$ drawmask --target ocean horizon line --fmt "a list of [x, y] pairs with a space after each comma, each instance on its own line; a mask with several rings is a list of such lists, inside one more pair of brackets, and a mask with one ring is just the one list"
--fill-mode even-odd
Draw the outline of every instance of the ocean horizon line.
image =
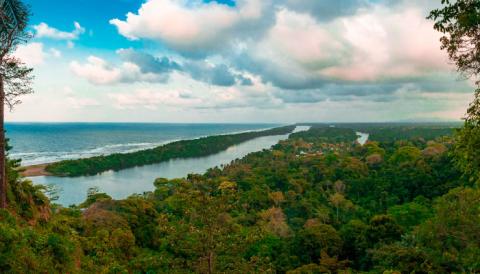
[[464, 121], [462, 120], [428, 121], [421, 120], [417, 121], [365, 121], [361, 122], [357, 121], [313, 121], [291, 122], [161, 122], [121, 121], [47, 121], [6, 121], [5, 124], [76, 124], [117, 124], [156, 125], [291, 125], [314, 124], [388, 124], [436, 124], [457, 123], [461, 123]]
[[189, 125], [286, 125], [290, 125], [302, 123], [302, 122], [297, 123], [275, 122], [122, 122], [120, 121], [116, 122], [100, 121], [96, 122], [74, 121], [67, 122], [53, 121], [6, 121], [5, 124], [148, 124], [157, 124], [174, 125], [178, 124]]

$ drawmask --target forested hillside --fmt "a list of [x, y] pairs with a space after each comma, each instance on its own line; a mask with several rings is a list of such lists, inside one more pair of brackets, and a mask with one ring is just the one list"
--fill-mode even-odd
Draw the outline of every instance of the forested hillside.
[[352, 130], [313, 127], [310, 131], [296, 134], [269, 150], [253, 153], [222, 168], [213, 168], [203, 175], [191, 175], [184, 179], [169, 180], [160, 178], [154, 182], [156, 191], [117, 201], [92, 189], [87, 200], [79, 207], [63, 208], [51, 204], [37, 188], [20, 178], [10, 184], [11, 209], [0, 213], [0, 271], [16, 273], [40, 272], [75, 273], [393, 273], [473, 273], [479, 271], [480, 192], [461, 176], [454, 164], [450, 153], [453, 143], [451, 137], [405, 139], [401, 141], [371, 142], [361, 147], [352, 138]]
[[[435, 119], [459, 119], [457, 109], [466, 97], [466, 90], [475, 88], [474, 98], [466, 112], [463, 125], [420, 124], [311, 124], [308, 131], [295, 133], [271, 148], [253, 153], [220, 167], [213, 167], [204, 174], [191, 174], [184, 178], [154, 180], [155, 190], [116, 200], [94, 188], [89, 189], [87, 199], [82, 204], [63, 207], [55, 203], [60, 193], [48, 186], [36, 186], [21, 175], [20, 160], [5, 158], [4, 110], [0, 108], [0, 153], [0, 273], [306, 273], [368, 273], [391, 274], [416, 273], [480, 273], [480, 0], [443, 0], [416, 10], [413, 0], [392, 5], [391, 1], [359, 1], [369, 5], [322, 2], [318, 9], [298, 1], [144, 1], [138, 12], [129, 10], [125, 19], [107, 12], [124, 9], [97, 1], [87, 12], [79, 18], [107, 16], [121, 35], [137, 43], [103, 58], [90, 56], [85, 64], [75, 60], [91, 51], [97, 54], [119, 47], [117, 38], [90, 28], [98, 21], [90, 21], [87, 29], [75, 21], [74, 32], [66, 32], [42, 22], [58, 22], [75, 14], [56, 11], [64, 5], [50, 3], [52, 14], [66, 18], [35, 18], [36, 26], [29, 23], [30, 9], [22, 0], [0, 1], [0, 105], [12, 107], [20, 102], [18, 95], [32, 93], [33, 71], [28, 64], [51, 70], [52, 79], [34, 85], [47, 90], [62, 86], [60, 80], [66, 81], [62, 102], [61, 92], [36, 98], [25, 108], [39, 117], [98, 119], [105, 117], [134, 120], [148, 111], [167, 109], [164, 115], [180, 115], [171, 119], [216, 120], [219, 113], [233, 120], [291, 120], [300, 117], [312, 119], [356, 120]], [[227, 149], [233, 145], [263, 136], [290, 134], [294, 125], [270, 130], [209, 137], [176, 142], [149, 150], [48, 164], [47, 171], [56, 176], [80, 176], [161, 162], [176, 158], [202, 157]], [[73, 92], [85, 88], [69, 78], [61, 79], [65, 68], [52, 66], [70, 63], [72, 73], [89, 81], [91, 90], [120, 90], [106, 96], [120, 112], [103, 112], [87, 107], [102, 106], [103, 102]], [[429, 47], [437, 36], [427, 31], [430, 27], [423, 9], [435, 7], [427, 17], [440, 35], [441, 48], [466, 82], [461, 85], [451, 84], [451, 66], [441, 66], [442, 58]], [[43, 42], [42, 37], [61, 41], [73, 52], [75, 43], [82, 51], [68, 56], [75, 58], [42, 65], [34, 55], [63, 58], [55, 43]], [[180, 83], [160, 89], [161, 95], [146, 87], [150, 84], [165, 84], [178, 73], [182, 75]], [[356, 132], [369, 133], [369, 141], [361, 146]], [[152, 112], [151, 121], [166, 117]], [[90, 38], [86, 44], [80, 38], [85, 32]], [[18, 54], [24, 52], [29, 58], [22, 60]], [[65, 115], [50, 116], [49, 110]], [[35, 43], [25, 44], [33, 36]]]

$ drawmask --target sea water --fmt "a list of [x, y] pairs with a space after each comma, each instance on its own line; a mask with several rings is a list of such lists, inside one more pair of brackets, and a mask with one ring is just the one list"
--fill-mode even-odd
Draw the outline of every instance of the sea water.
[[14, 147], [10, 152], [10, 157], [22, 159], [22, 165], [28, 165], [48, 163], [69, 159], [73, 159], [118, 153], [131, 152], [151, 148], [177, 140], [193, 139], [198, 137], [271, 128], [279, 125], [271, 124], [158, 124], [124, 123], [8, 123], [6, 126], [7, 136], [10, 140], [10, 145]]
[[[191, 173], [203, 173], [210, 168], [227, 164], [236, 159], [241, 158], [250, 153], [270, 148], [281, 140], [288, 138], [288, 135], [280, 135], [261, 137], [233, 146], [222, 152], [205, 157], [186, 159], [176, 159], [157, 164], [127, 169], [115, 172], [111, 171], [106, 172], [93, 176], [88, 176], [72, 178], [52, 177], [45, 177], [45, 176], [29, 178], [37, 184], [50, 185], [54, 186], [59, 190], [60, 198], [57, 203], [67, 206], [73, 204], [78, 204], [84, 201], [89, 188], [96, 187], [102, 192], [107, 193], [115, 199], [122, 199], [134, 194], [140, 194], [154, 189], [153, 182], [156, 178], [162, 177], [171, 179], [175, 178], [184, 177]], [[226, 133], [230, 130], [234, 132], [261, 129], [278, 126], [276, 125], [264, 125], [226, 125], [228, 129], [218, 129], [221, 125], [209, 125], [218, 131], [213, 134], [200, 134], [201, 136]], [[310, 127], [297, 127], [295, 131], [307, 130]]]

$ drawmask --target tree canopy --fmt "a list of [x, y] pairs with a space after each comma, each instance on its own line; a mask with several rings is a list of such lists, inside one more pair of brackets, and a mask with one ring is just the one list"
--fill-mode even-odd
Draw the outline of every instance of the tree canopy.
[[450, 58], [456, 65], [459, 71], [467, 77], [477, 77], [480, 73], [480, 1], [476, 0], [442, 0], [443, 7], [432, 11], [428, 18], [435, 20], [434, 28], [439, 31], [445, 34], [441, 39], [442, 48], [448, 52]]
[[468, 108], [464, 127], [457, 133], [455, 154], [457, 155], [456, 160], [457, 164], [472, 181], [480, 182], [480, 138], [480, 83], [479, 79], [480, 69], [480, 0], [442, 0], [443, 7], [432, 11], [429, 18], [435, 21], [434, 28], [445, 35], [441, 38], [442, 48], [447, 51], [451, 60], [455, 63], [459, 72], [467, 78], [473, 79], [477, 85], [477, 89], [475, 92], [475, 98]]

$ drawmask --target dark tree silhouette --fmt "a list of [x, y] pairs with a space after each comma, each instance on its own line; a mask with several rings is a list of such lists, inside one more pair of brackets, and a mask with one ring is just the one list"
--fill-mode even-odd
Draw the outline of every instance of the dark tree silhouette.
[[28, 67], [19, 59], [12, 55], [18, 45], [27, 41], [31, 36], [27, 29], [30, 13], [29, 7], [19, 0], [0, 0], [0, 208], [7, 208], [7, 191], [5, 166], [6, 158], [5, 147], [6, 145], [5, 141], [4, 118], [5, 104], [11, 110], [15, 105], [20, 103], [19, 96], [34, 92], [31, 87], [33, 78], [32, 74], [32, 69]]
[[443, 7], [432, 11], [428, 18], [435, 21], [434, 29], [446, 34], [441, 38], [442, 48], [448, 52], [450, 58], [456, 65], [458, 70], [462, 75], [475, 81], [477, 86], [475, 93], [475, 98], [468, 108], [464, 126], [456, 135], [456, 142], [455, 151], [457, 164], [471, 180], [480, 183], [480, 138], [480, 28], [480, 0], [442, 0]]
[[442, 49], [447, 51], [451, 60], [455, 63], [460, 73], [468, 78], [473, 77], [477, 77], [480, 73], [480, 0], [458, 0], [454, 1], [448, 0], [442, 0], [443, 7], [432, 11], [428, 18], [435, 21], [434, 27], [436, 30], [445, 34], [440, 40], [442, 45]]

